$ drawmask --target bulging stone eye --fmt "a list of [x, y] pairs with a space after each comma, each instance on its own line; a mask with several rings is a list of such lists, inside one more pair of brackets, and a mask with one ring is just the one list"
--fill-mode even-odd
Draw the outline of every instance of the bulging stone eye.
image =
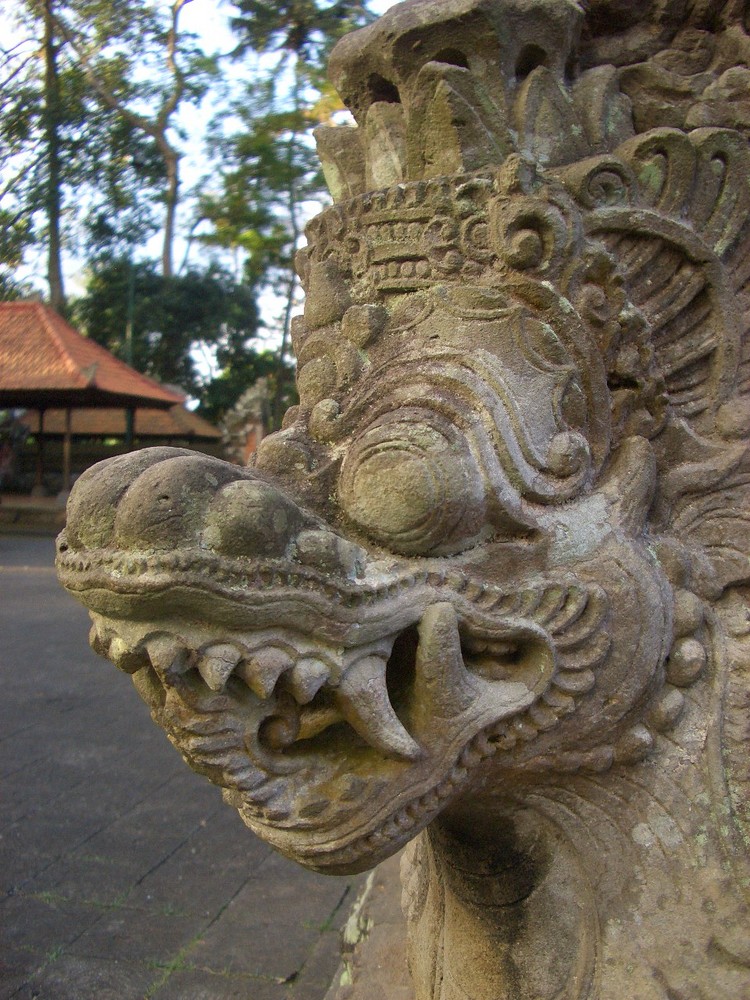
[[484, 512], [484, 489], [481, 474], [465, 440], [454, 427], [440, 427], [441, 421], [434, 413], [409, 409], [382, 419], [362, 433], [347, 455], [342, 468], [339, 489], [342, 506], [348, 518], [371, 538], [393, 551], [404, 554], [425, 555], [452, 554], [473, 544], [486, 520]]

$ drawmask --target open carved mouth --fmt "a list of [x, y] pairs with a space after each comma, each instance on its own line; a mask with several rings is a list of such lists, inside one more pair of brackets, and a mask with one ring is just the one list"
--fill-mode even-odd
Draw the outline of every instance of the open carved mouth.
[[594, 669], [607, 653], [607, 637], [600, 629], [608, 604], [598, 589], [564, 580], [507, 593], [481, 580], [453, 577], [435, 560], [434, 568], [337, 582], [277, 559], [249, 567], [247, 561], [222, 559], [220, 573], [214, 556], [193, 550], [154, 554], [69, 549], [63, 537], [58, 563], [61, 579], [91, 610], [93, 647], [131, 675], [159, 722], [193, 767], [222, 786], [249, 826], [306, 865], [327, 870], [351, 870], [358, 857], [386, 856], [425, 825], [465, 783], [473, 766], [501, 749], [511, 750], [555, 725], [594, 684]]

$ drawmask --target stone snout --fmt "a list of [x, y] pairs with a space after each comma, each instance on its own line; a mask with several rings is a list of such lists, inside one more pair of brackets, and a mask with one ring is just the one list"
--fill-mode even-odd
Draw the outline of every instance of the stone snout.
[[155, 448], [100, 464], [81, 477], [68, 505], [66, 544], [77, 549], [113, 549], [143, 553], [172, 552], [188, 548], [231, 558], [260, 559], [287, 558], [347, 576], [361, 572], [364, 554], [357, 546], [334, 534], [318, 519], [303, 511], [296, 503], [261, 476], [220, 461], [185, 451]]
[[[547, 635], [531, 618], [497, 629], [493, 620], [457, 595], [439, 567], [416, 575], [403, 569], [386, 575], [364, 564], [363, 550], [332, 532], [269, 483], [251, 472], [183, 452], [156, 449], [101, 464], [80, 479], [70, 499], [68, 530], [60, 539], [58, 568], [63, 582], [93, 613], [92, 645], [131, 675], [157, 720], [194, 768], [223, 786], [250, 826], [303, 864], [327, 870], [351, 870], [392, 852], [437, 812], [469, 773], [456, 762], [494, 751], [492, 743], [468, 749], [480, 731], [526, 709], [550, 683], [555, 663]], [[354, 833], [364, 826], [371, 840]]]

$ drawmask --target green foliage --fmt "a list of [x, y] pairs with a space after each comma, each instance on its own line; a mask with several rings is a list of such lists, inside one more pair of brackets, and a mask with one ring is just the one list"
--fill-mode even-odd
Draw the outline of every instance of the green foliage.
[[304, 108], [285, 107], [277, 95], [273, 80], [249, 83], [242, 96], [230, 109], [230, 121], [236, 126], [232, 132], [223, 134], [214, 126], [215, 148], [218, 154], [220, 187], [207, 190], [200, 199], [200, 214], [212, 227], [200, 237], [204, 244], [243, 251], [246, 279], [254, 285], [278, 286], [292, 275], [293, 256], [301, 225], [299, 215], [302, 202], [320, 197], [323, 189], [322, 177], [314, 151], [306, 137], [309, 124]]
[[230, 250], [242, 261], [246, 281], [255, 288], [273, 289], [285, 304], [279, 321], [281, 340], [272, 381], [272, 420], [277, 426], [292, 387], [286, 355], [292, 311], [299, 300], [299, 289], [293, 268], [294, 256], [300, 244], [305, 218], [311, 214], [311, 205], [327, 200], [327, 191], [314, 149], [312, 129], [342, 107], [323, 75], [330, 47], [346, 32], [372, 19], [363, 3], [343, 0], [327, 5], [310, 0], [233, 0], [238, 14], [231, 21], [238, 43], [234, 56], [255, 62], [256, 71], [236, 100], [212, 123], [211, 140], [219, 166], [200, 198], [199, 215], [203, 223], [200, 238], [204, 245]]
[[[224, 371], [247, 365], [256, 353], [250, 342], [258, 331], [258, 313], [252, 290], [235, 282], [227, 273], [215, 267], [204, 271], [190, 270], [180, 276], [164, 277], [150, 260], [131, 265], [127, 259], [106, 257], [96, 262], [91, 270], [85, 295], [74, 304], [74, 319], [88, 335], [137, 369], [165, 383], [177, 385], [188, 393], [199, 396], [204, 389], [196, 354], [201, 348], [215, 351], [219, 369]], [[128, 345], [126, 337], [130, 301], [132, 304], [132, 344]]]
[[[205, 53], [191, 35], [177, 32], [176, 13], [188, 0], [166, 4], [143, 0], [122, 4], [104, 0], [21, 0], [16, 11], [21, 40], [0, 51], [0, 195], [5, 209], [31, 221], [22, 242], [16, 237], [11, 249], [21, 254], [36, 246], [45, 247], [51, 239], [48, 214], [52, 125], [59, 167], [57, 190], [64, 220], [60, 236], [64, 253], [88, 256], [121, 253], [144, 243], [159, 230], [168, 199], [171, 211], [177, 208], [179, 150], [172, 145], [178, 138], [172, 119], [181, 106], [201, 101], [217, 71], [216, 60]], [[52, 36], [57, 94], [53, 103], [46, 83], [45, 23]], [[9, 240], [0, 240], [0, 265], [14, 266]]]
[[[17, 268], [27, 250], [45, 246], [49, 238], [46, 210], [51, 151], [47, 132], [48, 116], [53, 113], [59, 160], [59, 195], [64, 210], [63, 247], [78, 254], [136, 244], [148, 239], [157, 229], [154, 210], [158, 203], [164, 172], [152, 142], [98, 98], [92, 90], [79, 63], [58, 32], [54, 42], [58, 97], [52, 110], [47, 102], [41, 4], [30, 1], [19, 6], [21, 40], [0, 53], [0, 158], [4, 215], [0, 252], [0, 265]], [[51, 7], [55, 14], [66, 14], [68, 8], [61, 3]]]
[[[245, 358], [236, 358], [204, 386], [199, 395], [200, 402], [199, 413], [210, 421], [216, 423], [232, 408], [242, 394], [260, 378], [265, 377], [268, 381], [270, 398], [274, 399], [279, 375], [279, 360], [277, 354], [269, 350], [264, 350], [256, 354], [247, 351]], [[281, 370], [282, 389], [281, 394], [281, 404], [284, 410], [297, 401], [293, 380], [294, 368], [286, 362]]]
[[294, 54], [310, 66], [322, 67], [333, 44], [344, 34], [371, 21], [372, 17], [365, 4], [354, 0], [338, 0], [334, 3], [322, 4], [313, 0], [234, 0], [238, 13], [232, 20], [232, 27], [239, 40], [238, 51], [245, 52], [248, 48], [255, 52], [283, 51]]
[[[0, 299], [28, 295], [29, 289], [16, 276], [19, 268], [53, 244], [48, 180], [58, 184], [62, 257], [86, 261], [89, 276], [85, 294], [73, 306], [73, 319], [100, 342], [127, 360], [125, 333], [131, 276], [134, 288], [131, 362], [138, 369], [196, 395], [206, 416], [217, 420], [260, 375], [268, 378], [276, 423], [293, 394], [292, 366], [286, 356], [291, 314], [300, 297], [292, 265], [306, 219], [326, 195], [310, 131], [342, 107], [324, 76], [328, 52], [342, 34], [372, 19], [363, 0], [231, 0], [230, 12], [237, 45], [230, 58], [243, 64], [243, 83], [177, 23], [183, 7], [203, 0], [18, 0], [15, 12], [19, 32], [0, 51]], [[202, 100], [211, 90], [227, 95], [205, 139], [210, 166], [196, 193], [184, 193], [178, 182], [182, 150], [199, 142], [182, 110]], [[171, 251], [179, 198], [184, 220], [191, 209], [191, 253], [199, 263], [174, 274]], [[161, 231], [164, 247], [161, 265], [148, 261], [130, 266], [129, 259], [143, 257], [147, 242]], [[55, 93], [45, 87], [45, 23], [55, 63]], [[282, 342], [276, 351], [259, 348], [256, 334], [263, 325]], [[268, 302], [267, 292], [274, 291], [279, 315], [259, 318], [257, 301]], [[53, 120], [59, 175], [51, 169], [50, 114]]]

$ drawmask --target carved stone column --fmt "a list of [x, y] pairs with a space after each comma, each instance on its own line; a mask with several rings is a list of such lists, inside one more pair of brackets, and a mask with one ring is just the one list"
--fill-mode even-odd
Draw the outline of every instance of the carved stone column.
[[175, 449], [151, 449], [103, 463], [82, 476], [71, 494], [58, 562], [61, 581], [91, 610], [93, 646], [125, 670], [189, 765], [221, 786], [248, 826], [284, 853], [317, 871], [337, 873], [366, 869], [410, 842], [403, 879], [417, 1000], [735, 1000], [750, 996], [748, 742], [750, 731], [750, 457], [750, 115], [748, 14], [743, 3], [579, 3], [574, 0], [411, 0], [338, 44], [330, 72], [358, 127], [318, 130], [319, 151], [336, 204], [311, 221], [298, 265], [308, 298], [294, 329], [300, 401], [246, 470]]

